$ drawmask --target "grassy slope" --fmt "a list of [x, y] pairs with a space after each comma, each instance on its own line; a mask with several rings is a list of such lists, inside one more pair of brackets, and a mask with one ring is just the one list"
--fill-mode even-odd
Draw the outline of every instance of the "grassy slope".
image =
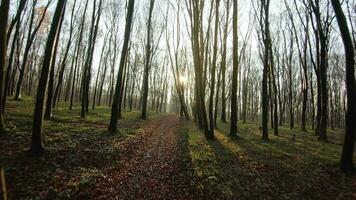
[[[342, 135], [341, 131], [330, 131], [328, 135], [330, 143], [319, 143], [311, 130], [305, 133], [295, 129], [296, 141], [291, 141], [291, 131], [285, 127], [280, 127], [280, 136], [270, 135], [270, 140], [266, 142], [261, 140], [260, 132], [257, 124], [238, 124], [240, 139], [231, 139], [228, 135], [229, 125], [224, 123], [219, 123], [220, 130], [215, 131], [216, 141], [206, 141], [203, 135], [194, 124], [187, 125], [183, 129], [189, 138], [189, 152], [191, 159], [192, 176], [196, 177], [194, 181], [197, 188], [202, 193], [206, 193], [208, 197], [255, 199], [356, 199], [356, 176], [344, 176], [338, 172], [338, 164], [340, 156]], [[270, 134], [274, 133], [270, 129]]]

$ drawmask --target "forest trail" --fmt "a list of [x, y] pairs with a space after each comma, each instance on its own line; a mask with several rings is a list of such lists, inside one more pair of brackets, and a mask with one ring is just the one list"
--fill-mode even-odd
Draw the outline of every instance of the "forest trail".
[[119, 124], [120, 134], [111, 134], [106, 131], [110, 115], [108, 107], [102, 107], [90, 112], [84, 120], [79, 116], [80, 109], [69, 110], [62, 106], [54, 112], [54, 118], [44, 124], [44, 140], [47, 151], [43, 156], [35, 157], [28, 154], [32, 120], [33, 101], [13, 102], [6, 108], [9, 114], [7, 118], [13, 125], [12, 133], [0, 138], [0, 165], [5, 171], [9, 199], [339, 199], [355, 199], [356, 176], [349, 177], [339, 173], [337, 165], [341, 148], [341, 134], [332, 131], [329, 138], [332, 143], [326, 144], [318, 142], [311, 131], [307, 133], [297, 132], [296, 141], [290, 141], [290, 129], [281, 127], [280, 136], [272, 136], [269, 142], [262, 141], [258, 124], [239, 124], [240, 140], [235, 140], [228, 137], [229, 123], [219, 123], [219, 130], [215, 131], [216, 140], [208, 141], [193, 122], [180, 119], [178, 115], [150, 113], [149, 120], [141, 120], [139, 112], [124, 112]]
[[[168, 115], [155, 120], [151, 120], [145, 124], [143, 128], [144, 132], [141, 134], [127, 147], [134, 151], [129, 153], [125, 153], [125, 157], [120, 159], [121, 167], [110, 172], [106, 176], [113, 176], [99, 183], [95, 186], [101, 189], [105, 188], [109, 191], [102, 193], [99, 198], [106, 199], [113, 199], [117, 198], [122, 199], [190, 199], [191, 192], [192, 188], [190, 184], [190, 180], [184, 159], [187, 151], [187, 142], [182, 134], [178, 133], [178, 128], [182, 123], [176, 115]], [[92, 195], [97, 196], [96, 191]]]

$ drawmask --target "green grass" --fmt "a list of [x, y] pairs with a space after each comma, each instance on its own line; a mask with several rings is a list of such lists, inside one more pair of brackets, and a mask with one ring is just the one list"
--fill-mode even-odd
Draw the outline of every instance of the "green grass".
[[[189, 150], [189, 155], [191, 159], [191, 173], [195, 178], [194, 182], [196, 189], [202, 193], [207, 193], [209, 197], [226, 198], [257, 199], [331, 199], [339, 198], [344, 199], [356, 198], [356, 176], [344, 176], [338, 170], [343, 134], [342, 130], [332, 131], [328, 133], [330, 143], [318, 142], [312, 130], [303, 132], [296, 129], [292, 131], [285, 127], [280, 127], [280, 136], [274, 136], [271, 129], [269, 141], [262, 141], [258, 124], [247, 123], [238, 125], [238, 132], [239, 138], [232, 138], [228, 137], [229, 123], [218, 123], [219, 130], [215, 131], [215, 141], [207, 141], [202, 132], [192, 123], [185, 126], [185, 132], [188, 136]], [[296, 140], [292, 141], [291, 132], [296, 133]]]

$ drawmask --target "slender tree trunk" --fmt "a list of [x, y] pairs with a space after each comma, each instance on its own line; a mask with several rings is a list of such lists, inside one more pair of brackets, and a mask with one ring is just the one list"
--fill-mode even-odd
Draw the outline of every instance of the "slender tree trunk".
[[29, 24], [28, 37], [26, 44], [24, 53], [22, 61], [22, 66], [19, 71], [20, 72], [19, 77], [17, 84], [15, 93], [14, 100], [19, 100], [21, 95], [21, 89], [26, 69], [27, 65], [28, 65], [27, 61], [29, 53], [30, 53], [30, 49], [35, 39], [37, 33], [40, 28], [43, 21], [46, 15], [48, 6], [49, 6], [50, 2], [48, 3], [47, 4], [38, 23], [32, 33], [32, 25], [35, 17], [36, 11], [37, 0], [33, 0], [33, 6]]
[[341, 6], [339, 0], [332, 0], [332, 3], [339, 26], [344, 45], [345, 50], [346, 68], [346, 79], [347, 101], [347, 106], [346, 117], [345, 122], [346, 122], [344, 143], [342, 152], [341, 161], [341, 171], [349, 173], [354, 172], [353, 157], [355, 142], [356, 127], [355, 123], [356, 115], [356, 92], [355, 69], [355, 54], [354, 49], [347, 22]]
[[238, 21], [238, 2], [237, 0], [233, 0], [233, 69], [232, 74], [231, 103], [231, 113], [230, 132], [230, 136], [237, 136], [237, 114], [238, 116], [237, 109], [237, 85], [238, 65], [239, 65], [238, 60], [238, 25], [237, 27]]
[[[50, 69], [48, 85], [47, 92], [48, 90], [47, 94], [46, 105], [44, 117], [45, 119], [50, 120], [52, 117], [52, 109], [54, 82], [55, 68], [57, 55], [56, 51], [55, 51], [52, 56]], [[58, 49], [58, 45], [59, 41], [60, 31], [59, 31], [56, 37], [55, 45], [54, 48], [57, 49]], [[59, 25], [59, 30], [61, 30], [61, 28], [63, 20], [62, 19]], [[61, 17], [64, 18], [64, 16]], [[64, 12], [63, 13], [64, 15]], [[55, 102], [55, 99], [54, 100]]]
[[262, 139], [264, 140], [268, 140], [268, 99], [267, 92], [268, 88], [267, 87], [269, 62], [269, 49], [268, 45], [269, 45], [268, 39], [269, 29], [269, 6], [270, 0], [264, 0], [262, 1], [261, 10], [261, 15], [260, 17], [262, 21], [262, 16], [264, 13], [264, 21], [260, 22], [261, 26], [264, 26], [264, 54], [263, 61], [264, 65], [262, 79]]
[[125, 28], [124, 41], [122, 50], [121, 55], [119, 67], [115, 89], [114, 99], [112, 104], [111, 115], [110, 124], [108, 128], [109, 132], [113, 133], [117, 132], [118, 112], [119, 97], [122, 80], [124, 64], [125, 64], [125, 59], [128, 52], [128, 47], [130, 39], [131, 27], [134, 9], [135, 0], [129, 0], [128, 5], [128, 9]]
[[[20, 22], [17, 22], [15, 32], [12, 40], [12, 44], [10, 50], [10, 54], [8, 58], [7, 64], [7, 68], [6, 72], [5, 81], [4, 93], [0, 95], [3, 95], [3, 99], [2, 110], [3, 113], [5, 110], [5, 106], [7, 97], [11, 91], [10, 89], [11, 85], [11, 81], [13, 80], [12, 76], [14, 75], [16, 71], [15, 67], [13, 67], [14, 56], [15, 52], [16, 44], [18, 40], [20, 31]], [[8, 39], [9, 41], [9, 36]], [[11, 72], [12, 70], [12, 74]]]
[[[10, 0], [3, 0], [1, 1], [0, 10], [0, 108], [2, 108], [5, 103], [3, 98], [4, 84], [4, 74], [6, 63], [7, 48], [6, 39], [6, 34], [8, 19], [9, 12]], [[4, 113], [2, 109], [0, 109], [0, 135], [2, 135], [6, 133], [6, 131], [3, 113]]]
[[148, 94], [149, 74], [151, 66], [149, 65], [151, 65], [150, 60], [151, 62], [151, 26], [152, 14], [154, 6], [155, 0], [150, 0], [149, 16], [147, 24], [147, 31], [146, 52], [145, 65], [144, 72], [143, 83], [142, 110], [141, 118], [143, 119], [147, 119], [147, 106]]
[[228, 26], [230, 18], [229, 14], [230, 12], [230, 0], [227, 0], [226, 5], [226, 9], [225, 24], [223, 34], [222, 56], [221, 60], [222, 80], [221, 79], [222, 85], [222, 91], [221, 100], [222, 98], [221, 107], [222, 111], [221, 112], [221, 120], [222, 122], [226, 122], [226, 56], [227, 46]]
[[80, 53], [80, 48], [82, 41], [83, 36], [84, 28], [85, 21], [87, 8], [88, 4], [88, 0], [86, 0], [85, 6], [84, 9], [84, 14], [83, 14], [81, 23], [80, 27], [80, 31], [78, 41], [76, 47], [75, 66], [73, 79], [72, 84], [71, 95], [70, 100], [70, 104], [69, 108], [71, 111], [73, 107], [73, 103], [75, 92], [76, 84], [77, 80], [76, 82], [77, 77], [80, 77], [77, 75], [77, 71], [79, 73], [78, 65], [78, 61]]
[[54, 47], [55, 41], [59, 35], [60, 29], [59, 29], [61, 21], [63, 20], [63, 15], [65, 10], [66, 0], [58, 1], [57, 6], [55, 10], [51, 27], [47, 41], [43, 63], [37, 91], [35, 106], [34, 115], [33, 125], [32, 130], [31, 145], [30, 152], [33, 154], [40, 154], [44, 153], [44, 148], [42, 138], [43, 109], [48, 80], [48, 76], [50, 72], [50, 68], [52, 56], [55, 54], [56, 50]]
[[69, 51], [71, 46], [73, 33], [74, 19], [74, 13], [76, 4], [76, 0], [74, 0], [74, 2], [71, 14], [70, 28], [69, 37], [65, 51], [63, 59], [61, 65], [58, 80], [55, 91], [54, 95], [53, 108], [55, 108], [56, 104], [56, 99], [58, 98], [63, 81], [64, 74], [65, 68], [67, 64], [67, 59]]
[[219, 10], [220, 0], [216, 0], [215, 11], [215, 23], [214, 32], [213, 57], [211, 69], [211, 85], [210, 89], [209, 108], [209, 121], [210, 125], [209, 130], [209, 138], [214, 138], [214, 129], [215, 131], [214, 122], [214, 103], [215, 83], [217, 55], [217, 43], [218, 39], [219, 19]]

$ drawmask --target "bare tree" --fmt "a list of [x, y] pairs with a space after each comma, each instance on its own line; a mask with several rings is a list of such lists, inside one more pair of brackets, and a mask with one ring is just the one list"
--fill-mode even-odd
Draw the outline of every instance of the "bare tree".
[[344, 45], [346, 57], [345, 59], [346, 65], [346, 78], [347, 100], [346, 125], [345, 132], [345, 136], [341, 160], [341, 170], [344, 172], [354, 172], [353, 157], [355, 141], [356, 127], [355, 123], [356, 113], [356, 92], [355, 69], [355, 57], [354, 48], [347, 22], [346, 18], [344, 14], [339, 0], [332, 0], [332, 3], [338, 23]]
[[50, 72], [50, 68], [52, 57], [56, 52], [57, 49], [54, 48], [55, 40], [59, 37], [60, 29], [59, 29], [61, 22], [62, 22], [66, 4], [66, 0], [58, 1], [53, 18], [51, 28], [48, 36], [42, 68], [38, 86], [35, 105], [33, 125], [32, 130], [31, 145], [30, 152], [35, 155], [44, 153], [45, 150], [43, 145], [42, 138], [43, 109], [43, 106], [45, 101], [45, 97], [48, 81], [48, 76]]
[[120, 60], [119, 69], [117, 76], [114, 97], [111, 110], [111, 117], [109, 126], [108, 131], [112, 133], [118, 132], [117, 131], [118, 111], [120, 91], [123, 77], [124, 66], [129, 44], [130, 39], [131, 27], [133, 16], [135, 0], [129, 0], [127, 14], [125, 29], [124, 40], [121, 56]]
[[[2, 108], [2, 106], [5, 102], [4, 103], [3, 98], [4, 80], [4, 72], [6, 64], [6, 52], [7, 47], [6, 42], [6, 34], [9, 11], [9, 7], [10, 1], [8, 0], [3, 0], [1, 1], [0, 10], [0, 108]], [[0, 109], [0, 135], [5, 134], [6, 130], [4, 120], [3, 111], [4, 110]]]
[[238, 2], [237, 0], [233, 0], [233, 65], [232, 78], [231, 99], [231, 121], [230, 132], [230, 136], [236, 136], [237, 134], [237, 119], [238, 115], [237, 110], [237, 79], [239, 63], [238, 62]]

